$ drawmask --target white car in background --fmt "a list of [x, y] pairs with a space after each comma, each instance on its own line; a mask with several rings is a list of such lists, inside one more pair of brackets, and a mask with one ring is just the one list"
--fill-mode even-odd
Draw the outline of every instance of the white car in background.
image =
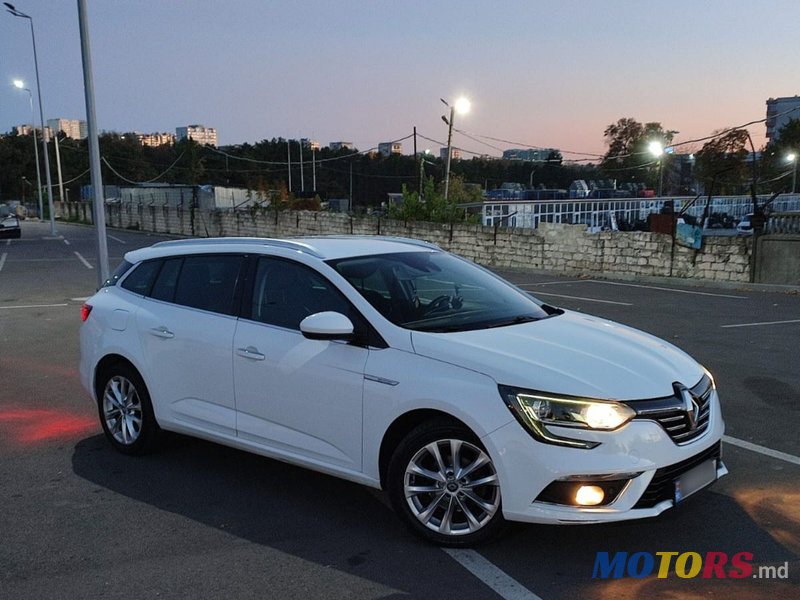
[[131, 455], [149, 451], [162, 429], [192, 435], [386, 490], [397, 513], [415, 533], [437, 544], [470, 545], [496, 535], [505, 520], [541, 523], [595, 523], [656, 516], [727, 473], [720, 456], [723, 420], [713, 377], [688, 355], [661, 339], [613, 322], [548, 306], [481, 267], [420, 241], [378, 237], [323, 237], [286, 240], [239, 238], [172, 241], [129, 252], [110, 280], [82, 308], [80, 379], [98, 406], [100, 422], [112, 446]]

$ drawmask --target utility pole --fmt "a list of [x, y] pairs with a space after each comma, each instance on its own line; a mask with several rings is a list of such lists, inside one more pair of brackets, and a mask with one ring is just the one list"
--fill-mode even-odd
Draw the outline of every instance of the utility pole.
[[353, 171], [352, 158], [350, 164], [350, 175], [349, 208], [348, 212], [352, 212], [353, 200]]
[[[414, 149], [415, 167], [417, 171], [421, 173], [419, 169], [419, 157], [417, 149], [417, 129], [415, 125], [413, 128]], [[421, 195], [421, 175], [420, 177], [418, 187], [418, 196]]]
[[57, 132], [54, 137], [55, 145], [55, 151], [57, 166], [57, 170], [59, 190], [59, 198], [62, 203], [64, 202], [64, 192], [61, 163], [59, 147], [59, 138]]
[[291, 149], [291, 144], [290, 140], [287, 140], [287, 153], [288, 175], [288, 190], [291, 194], [292, 190], [292, 182], [291, 161], [291, 154], [290, 147]]
[[303, 143], [302, 138], [299, 140], [300, 160], [300, 166], [301, 188], [301, 192], [305, 192], [304, 185], [303, 160]]

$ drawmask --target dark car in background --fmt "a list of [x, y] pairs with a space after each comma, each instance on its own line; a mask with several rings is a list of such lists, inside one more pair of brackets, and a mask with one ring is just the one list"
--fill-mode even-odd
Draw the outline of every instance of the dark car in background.
[[21, 238], [21, 233], [20, 222], [19, 218], [11, 208], [4, 204], [0, 204], [0, 238]]

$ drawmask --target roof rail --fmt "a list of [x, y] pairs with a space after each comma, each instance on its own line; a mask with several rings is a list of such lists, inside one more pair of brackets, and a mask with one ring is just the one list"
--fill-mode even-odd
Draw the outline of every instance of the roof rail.
[[223, 237], [221, 238], [193, 238], [177, 240], [172, 240], [159, 242], [153, 245], [155, 247], [168, 247], [186, 245], [196, 245], [209, 246], [239, 244], [258, 244], [275, 247], [283, 248], [300, 252], [322, 259], [324, 256], [311, 246], [302, 242], [298, 242], [268, 238], [252, 237]]
[[354, 234], [356, 235], [342, 235], [334, 234], [324, 235], [305, 236], [301, 236], [305, 239], [368, 239], [390, 241], [432, 249], [438, 250], [442, 250], [441, 247], [431, 242], [399, 236], [365, 235]]

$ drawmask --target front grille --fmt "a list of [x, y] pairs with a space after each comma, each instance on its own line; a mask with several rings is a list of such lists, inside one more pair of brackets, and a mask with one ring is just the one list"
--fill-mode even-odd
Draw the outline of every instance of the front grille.
[[636, 419], [645, 419], [657, 421], [676, 444], [681, 445], [688, 443], [701, 436], [709, 428], [711, 412], [711, 399], [713, 387], [708, 376], [704, 376], [698, 383], [689, 390], [695, 396], [699, 399], [699, 407], [694, 423], [682, 400], [677, 391], [675, 396], [650, 400], [632, 401], [627, 404], [637, 412]]
[[674, 480], [691, 469], [711, 459], [720, 460], [721, 442], [717, 443], [700, 453], [688, 459], [669, 466], [657, 469], [652, 480], [639, 500], [632, 508], [651, 508], [660, 502], [674, 499]]

